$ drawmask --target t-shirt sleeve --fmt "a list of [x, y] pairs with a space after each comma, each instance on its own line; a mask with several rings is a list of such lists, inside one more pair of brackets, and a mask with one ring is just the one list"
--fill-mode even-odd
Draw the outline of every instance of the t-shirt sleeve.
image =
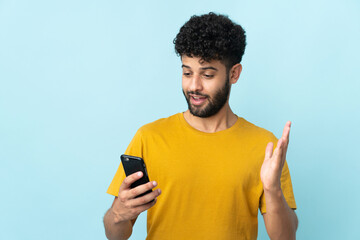
[[[285, 161], [282, 172], [281, 179], [280, 178], [281, 184], [281, 188], [285, 199], [289, 207], [295, 210], [297, 208], [293, 191], [292, 185], [289, 168], [288, 167], [287, 161]], [[260, 210], [262, 214], [266, 213], [266, 205], [264, 192], [263, 192], [260, 199]], [[275, 138], [273, 142], [277, 144], [277, 139]], [[275, 145], [274, 148], [275, 150]]]
[[[143, 157], [143, 148], [142, 135], [140, 129], [139, 129], [130, 143], [125, 152], [126, 155], [136, 156], [139, 157]], [[120, 164], [112, 181], [109, 187], [108, 188], [107, 193], [114, 196], [118, 196], [120, 186], [126, 176], [121, 162], [120, 160]]]

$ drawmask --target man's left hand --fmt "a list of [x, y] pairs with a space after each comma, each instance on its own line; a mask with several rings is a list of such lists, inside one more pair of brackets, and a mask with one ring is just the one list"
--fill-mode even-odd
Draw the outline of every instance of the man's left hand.
[[273, 142], [268, 143], [265, 152], [265, 158], [261, 168], [260, 174], [261, 180], [263, 184], [264, 190], [273, 192], [277, 191], [281, 191], [281, 185], [280, 180], [283, 167], [285, 162], [287, 149], [289, 142], [289, 136], [291, 124], [290, 120], [285, 125], [282, 136], [278, 141], [277, 146], [273, 152]]

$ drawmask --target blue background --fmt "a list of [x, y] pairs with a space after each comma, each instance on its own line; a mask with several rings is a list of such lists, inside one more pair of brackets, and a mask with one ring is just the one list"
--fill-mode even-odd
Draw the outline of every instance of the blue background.
[[[359, 199], [359, 140], [360, 6], [359, 1], [212, 1], [91, 1], [35, 1], [0, 0], [0, 216], [0, 239], [105, 239], [102, 218], [114, 199], [105, 192], [119, 164], [119, 155], [124, 151], [137, 129], [146, 123], [187, 109], [181, 90], [181, 62], [174, 52], [172, 41], [182, 25], [192, 15], [213, 11], [226, 14], [246, 29], [248, 45], [243, 60], [243, 72], [238, 83], [232, 88], [231, 105], [234, 112], [252, 122], [273, 132], [279, 137], [287, 119], [293, 122], [288, 158], [298, 208], [297, 212], [299, 219], [298, 239], [354, 239], [358, 236], [359, 210], [356, 203]], [[132, 239], [144, 239], [146, 234], [146, 214], [142, 213], [136, 224]], [[262, 218], [259, 218], [259, 239], [267, 239]]]

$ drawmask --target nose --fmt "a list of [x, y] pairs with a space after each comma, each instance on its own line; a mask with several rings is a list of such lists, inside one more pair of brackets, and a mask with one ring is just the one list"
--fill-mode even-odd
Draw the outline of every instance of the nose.
[[199, 92], [203, 90], [202, 80], [200, 76], [196, 74], [194, 74], [191, 79], [190, 81], [191, 81], [190, 85], [189, 90], [195, 92]]

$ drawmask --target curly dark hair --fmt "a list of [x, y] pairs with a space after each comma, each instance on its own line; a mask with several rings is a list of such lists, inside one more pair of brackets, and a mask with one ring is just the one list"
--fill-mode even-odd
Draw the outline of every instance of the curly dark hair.
[[199, 57], [203, 60], [208, 62], [212, 60], [220, 60], [225, 65], [228, 71], [235, 64], [240, 63], [245, 50], [246, 42], [245, 30], [239, 25], [230, 20], [227, 16], [211, 12], [200, 16], [193, 15], [181, 28], [173, 42], [175, 45], [176, 54], [181, 56], [185, 55], [191, 57]]

